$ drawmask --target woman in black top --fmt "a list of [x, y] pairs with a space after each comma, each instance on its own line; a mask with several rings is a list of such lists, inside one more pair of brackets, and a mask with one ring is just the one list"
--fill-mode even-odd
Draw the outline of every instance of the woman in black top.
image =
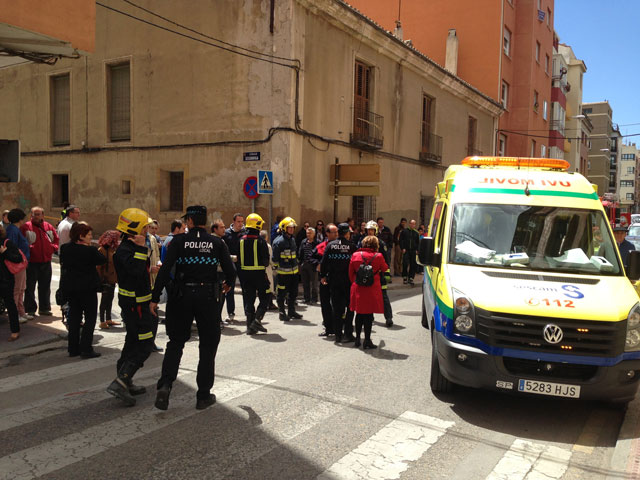
[[22, 257], [17, 247], [7, 237], [4, 228], [0, 225], [0, 297], [3, 301], [8, 312], [11, 334], [8, 341], [14, 341], [18, 339], [20, 335], [19, 317], [13, 294], [15, 282], [14, 276], [9, 270], [5, 264], [5, 260], [15, 263], [22, 263]]
[[[92, 227], [85, 222], [75, 222], [70, 231], [70, 242], [61, 246], [60, 251], [61, 273], [60, 288], [69, 302], [68, 335], [68, 350], [69, 356], [74, 357], [79, 355], [83, 358], [98, 358], [101, 354], [93, 350], [92, 343], [97, 313], [97, 293], [100, 283], [96, 267], [106, 263], [106, 259], [97, 249], [91, 245], [92, 235]], [[80, 328], [84, 314], [84, 326]]]

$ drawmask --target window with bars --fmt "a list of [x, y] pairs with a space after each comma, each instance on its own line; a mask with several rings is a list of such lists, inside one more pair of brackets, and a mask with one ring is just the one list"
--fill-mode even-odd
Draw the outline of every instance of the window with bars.
[[50, 83], [50, 114], [51, 140], [53, 146], [63, 146], [70, 145], [70, 74], [51, 76]]
[[108, 116], [109, 138], [111, 142], [123, 141], [131, 140], [130, 79], [130, 64], [127, 62], [108, 66]]
[[184, 176], [184, 172], [169, 172], [169, 210], [174, 211], [182, 211], [183, 209]]
[[367, 222], [371, 220], [375, 220], [377, 216], [376, 209], [376, 196], [352, 196], [352, 213], [351, 217], [355, 220], [356, 225], [359, 225], [363, 221]]
[[468, 132], [467, 151], [467, 155], [479, 155], [479, 153], [476, 149], [477, 125], [477, 119], [469, 115], [468, 120]]

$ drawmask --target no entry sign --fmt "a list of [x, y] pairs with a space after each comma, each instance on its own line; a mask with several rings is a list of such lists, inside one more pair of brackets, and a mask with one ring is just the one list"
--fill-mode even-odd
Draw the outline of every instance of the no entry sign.
[[250, 199], [254, 199], [258, 197], [258, 182], [256, 176], [249, 176], [245, 181], [243, 185], [243, 191], [246, 197]]

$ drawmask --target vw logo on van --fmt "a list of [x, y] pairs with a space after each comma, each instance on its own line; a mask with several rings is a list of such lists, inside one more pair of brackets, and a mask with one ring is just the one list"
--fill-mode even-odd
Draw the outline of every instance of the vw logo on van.
[[561, 328], [553, 324], [549, 324], [544, 327], [543, 332], [543, 336], [546, 342], [552, 344], [556, 344], [562, 341], [563, 337], [563, 332]]

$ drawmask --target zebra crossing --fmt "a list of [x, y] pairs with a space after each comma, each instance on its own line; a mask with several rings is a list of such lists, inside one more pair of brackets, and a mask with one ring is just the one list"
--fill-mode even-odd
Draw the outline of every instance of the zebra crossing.
[[[328, 390], [305, 395], [278, 386], [278, 380], [249, 375], [219, 375], [214, 389], [220, 405], [204, 411], [195, 410], [196, 360], [186, 355], [168, 411], [162, 412], [153, 408], [153, 384], [159, 373], [159, 367], [144, 368], [136, 378], [137, 383], [147, 386], [151, 390], [135, 408], [123, 408], [104, 391], [112, 372], [117, 354], [109, 354], [93, 361], [67, 363], [5, 378], [0, 382], [0, 391], [5, 400], [0, 408], [0, 443], [26, 426], [33, 427], [78, 412], [109, 407], [109, 415], [94, 419], [90, 415], [78, 421], [77, 430], [48, 438], [41, 442], [29, 440], [26, 447], [0, 457], [0, 479], [26, 479], [46, 477], [78, 464], [87, 465], [101, 455], [136, 440], [143, 440], [159, 431], [166, 432], [199, 418], [196, 423], [205, 422], [206, 416], [217, 409], [219, 415], [249, 413], [249, 422], [243, 425], [247, 432], [229, 432], [231, 446], [245, 442], [243, 435], [251, 436], [251, 429], [260, 429], [272, 439], [255, 450], [255, 457], [262, 458], [281, 445], [293, 445], [299, 455], [315, 458], [318, 447], [315, 441], [301, 440], [315, 430], [324, 428], [333, 433], [322, 438], [327, 445], [338, 445], [344, 430], [351, 428], [343, 423], [344, 413], [356, 412], [359, 399]], [[382, 417], [373, 433], [356, 440], [345, 455], [338, 450], [320, 465], [314, 465], [316, 473], [307, 477], [320, 480], [363, 479], [403, 479], [419, 463], [429, 462], [430, 451], [448, 436], [455, 437], [462, 426], [457, 422], [414, 411], [404, 411], [398, 415]], [[515, 437], [510, 445], [506, 444], [501, 458], [484, 472], [476, 471], [470, 478], [485, 478], [489, 480], [509, 480], [564, 479], [572, 458], [572, 449]], [[80, 391], [56, 393], [22, 405], [13, 405], [6, 401], [13, 393], [36, 386], [46, 387], [48, 383], [77, 377], [87, 378]], [[223, 470], [209, 473], [205, 478], [240, 478], [232, 465]], [[251, 468], [251, 458], [237, 461], [244, 468]], [[280, 478], [287, 478], [288, 464], [283, 464]], [[265, 410], [265, 405], [276, 403], [277, 398], [279, 409]], [[148, 467], [151, 471], [158, 459], [150, 456]], [[275, 478], [265, 473], [262, 478]], [[186, 347], [195, 351], [195, 344]]]

